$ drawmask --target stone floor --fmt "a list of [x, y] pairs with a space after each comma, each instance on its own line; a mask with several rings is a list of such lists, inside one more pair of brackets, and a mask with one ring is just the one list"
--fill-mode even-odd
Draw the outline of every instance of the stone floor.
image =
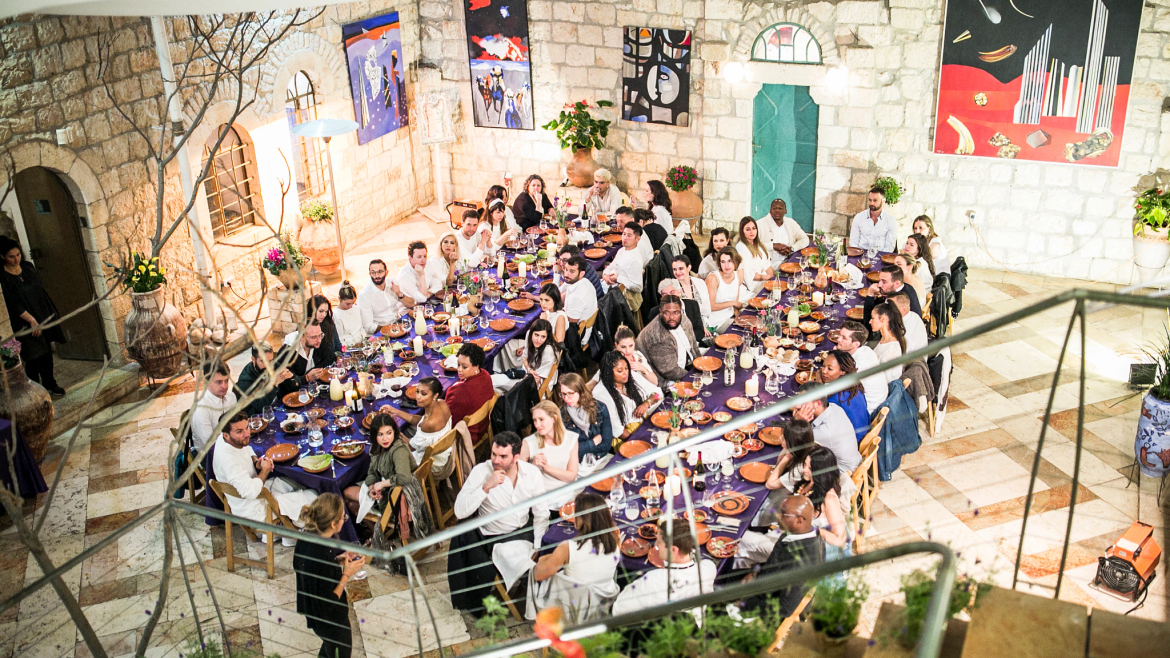
[[[925, 539], [947, 542], [960, 553], [962, 569], [1010, 585], [1030, 472], [1050, 386], [1071, 308], [1069, 304], [979, 337], [954, 349], [953, 395], [943, 424], [881, 489], [869, 548]], [[1156, 500], [1158, 483], [1143, 479], [1138, 487], [1127, 479], [1141, 398], [1127, 389], [1128, 367], [1145, 343], [1163, 335], [1166, 313], [1121, 307], [1091, 314], [1086, 355], [1088, 370], [1081, 477], [1061, 598], [1122, 612], [1131, 606], [1090, 587], [1097, 558], [1135, 518], [1157, 526], [1156, 540], [1167, 549], [1166, 519]], [[67, 452], [61, 481], [39, 536], [57, 564], [92, 546], [157, 502], [163, 491], [170, 431], [191, 401], [194, 383], [186, 379], [149, 402], [128, 401], [100, 412]], [[290, 548], [276, 547], [276, 579], [244, 566], [228, 574], [224, 530], [208, 528], [199, 516], [179, 515], [195, 548], [183, 537], [183, 557], [196, 609], [192, 611], [182, 577], [173, 579], [162, 619], [150, 642], [149, 656], [177, 656], [195, 633], [195, 616], [209, 633], [217, 630], [216, 603], [234, 647], [247, 646], [283, 656], [315, 655], [319, 644], [296, 611]], [[64, 576], [110, 656], [132, 655], [156, 598], [163, 551], [159, 520], [155, 517]], [[1080, 351], [1079, 337], [1074, 335], [1055, 400], [1055, 410], [1041, 457], [1036, 497], [1023, 546], [1022, 586], [1050, 596], [1056, 584], [1071, 495]], [[406, 656], [418, 653], [413, 607], [407, 580], [371, 570], [368, 580], [350, 585], [358, 655]], [[46, 587], [0, 615], [0, 657], [90, 655], [52, 589]], [[972, 271], [958, 332], [1076, 285], [992, 271]], [[363, 265], [376, 254], [390, 262], [392, 272], [405, 261], [405, 245], [418, 238], [433, 246], [445, 228], [416, 215], [349, 252], [350, 280], [357, 286], [368, 282]], [[426, 599], [444, 644], [465, 652], [483, 641], [445, 601], [444, 560], [423, 564]], [[0, 515], [0, 593], [11, 594], [42, 575], [6, 518]], [[874, 594], [863, 615], [862, 631], [871, 630], [881, 599], [896, 599], [900, 576], [930, 560], [906, 558], [865, 571]], [[1158, 578], [1138, 616], [1166, 621], [1168, 610], [1166, 578]], [[236, 553], [262, 557], [262, 547], [247, 543], [237, 529]], [[419, 630], [428, 649], [435, 648], [434, 630], [419, 599], [425, 623]], [[40, 516], [46, 502], [43, 496], [25, 511]], [[213, 585], [209, 589], [194, 562], [201, 561]], [[59, 463], [42, 465], [50, 477]], [[70, 439], [68, 433], [55, 441], [64, 448]], [[333, 294], [339, 276], [326, 289]]]

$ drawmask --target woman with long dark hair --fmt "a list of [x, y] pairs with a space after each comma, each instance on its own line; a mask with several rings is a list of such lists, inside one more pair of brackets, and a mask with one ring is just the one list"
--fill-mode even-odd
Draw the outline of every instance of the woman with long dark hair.
[[482, 210], [481, 219], [478, 229], [486, 234], [485, 240], [487, 240], [497, 248], [516, 238], [520, 232], [514, 223], [509, 223], [507, 215], [511, 213], [502, 199], [490, 199]]
[[718, 262], [719, 254], [724, 248], [731, 246], [731, 239], [730, 232], [725, 227], [718, 227], [710, 231], [710, 240], [708, 246], [698, 267], [697, 275], [702, 279], [706, 279], [709, 274], [720, 271]]
[[[349, 604], [345, 588], [361, 569], [365, 562], [365, 557], [348, 552], [337, 556], [332, 548], [305, 540], [299, 540], [294, 548], [293, 565], [296, 582], [296, 611], [306, 617], [307, 626], [323, 640], [318, 656], [322, 658], [350, 658], [352, 649], [352, 630], [349, 620]], [[334, 493], [323, 493], [301, 510], [300, 519], [304, 524], [304, 530], [324, 538], [334, 538], [345, 523], [345, 507], [341, 498]]]
[[947, 249], [935, 229], [932, 219], [926, 215], [920, 215], [913, 220], [912, 227], [913, 232], [926, 238], [931, 254], [934, 273], [949, 272], [951, 263]]
[[557, 394], [553, 396], [559, 406], [563, 422], [567, 430], [575, 432], [580, 436], [578, 450], [581, 461], [579, 476], [583, 477], [591, 474], [607, 463], [612, 451], [612, 431], [607, 407], [597, 402], [582, 376], [574, 372], [569, 372], [558, 379]]
[[740, 267], [744, 273], [744, 278], [749, 289], [754, 290], [764, 281], [771, 279], [774, 275], [771, 261], [770, 246], [763, 243], [755, 217], [745, 216], [740, 219], [736, 248], [742, 260]]
[[541, 218], [548, 214], [552, 207], [552, 203], [545, 192], [545, 183], [541, 176], [534, 174], [527, 178], [524, 184], [524, 191], [518, 195], [513, 205], [513, 211], [519, 226], [523, 230], [540, 225]]
[[328, 362], [332, 363], [336, 360], [336, 356], [341, 350], [340, 336], [333, 318], [332, 306], [329, 300], [323, 295], [314, 295], [307, 304], [306, 315], [319, 324], [323, 335], [319, 349], [328, 355]]
[[[906, 353], [905, 330], [900, 311], [892, 301], [887, 300], [874, 307], [870, 320], [871, 330], [881, 334], [881, 340], [874, 350], [879, 359], [879, 363], [886, 363], [900, 357]], [[887, 384], [901, 377], [902, 369], [901, 366], [884, 371]]]
[[[396, 518], [399, 537], [404, 544], [410, 539], [412, 527], [414, 537], [421, 538], [433, 533], [435, 527], [423, 492], [413, 473], [418, 467], [409, 445], [400, 432], [395, 417], [387, 413], [376, 413], [370, 424], [370, 463], [364, 484], [367, 490], [367, 496], [375, 501], [374, 508], [380, 512], [385, 508], [394, 487], [402, 487], [402, 493], [393, 512]], [[357, 514], [361, 504], [361, 486], [353, 485], [345, 489], [344, 493], [351, 513]]]
[[764, 485], [770, 490], [776, 490], [782, 487], [791, 492], [796, 490], [796, 484], [802, 476], [801, 468], [805, 457], [815, 444], [813, 430], [810, 423], [796, 418], [783, 428], [782, 444], [783, 450]]
[[534, 580], [538, 583], [536, 597], [537, 610], [557, 605], [570, 612], [569, 623], [580, 623], [594, 618], [606, 611], [603, 604], [617, 596], [619, 589], [614, 578], [620, 558], [618, 551], [619, 534], [605, 500], [597, 493], [581, 492], [574, 499], [573, 525], [577, 532], [577, 536], [558, 545], [553, 552], [540, 558], [533, 570]]
[[509, 193], [506, 187], [499, 185], [492, 185], [485, 196], [484, 207], [490, 209], [494, 201], [498, 200], [504, 204], [505, 222], [502, 226], [502, 230], [506, 230], [509, 228], [516, 228], [518, 225], [514, 214], [509, 204]]
[[[828, 396], [827, 401], [841, 407], [849, 418], [859, 441], [869, 429], [870, 420], [866, 402], [864, 386], [859, 382], [846, 389]], [[856, 373], [857, 367], [852, 355], [842, 350], [835, 349], [824, 354], [822, 368], [820, 372], [822, 381], [828, 383], [835, 381], [841, 377]]]
[[549, 322], [552, 328], [552, 341], [558, 349], [562, 349], [569, 318], [565, 311], [560, 290], [556, 285], [550, 282], [542, 286], [538, 299], [542, 311], [540, 318]]
[[842, 475], [838, 467], [837, 459], [830, 449], [816, 444], [807, 454], [803, 462], [802, 480], [797, 484], [795, 493], [807, 496], [812, 503], [815, 511], [813, 525], [826, 543], [826, 560], [838, 559], [852, 554], [849, 539], [845, 511], [849, 509], [849, 504], [842, 496], [841, 481]]
[[683, 221], [676, 228], [672, 215], [672, 203], [668, 192], [661, 180], [651, 180], [646, 183], [643, 193], [643, 198], [654, 217], [654, 221], [666, 231], [667, 235], [675, 235], [681, 239], [690, 233], [689, 222]]
[[10, 321], [21, 347], [20, 358], [24, 365], [26, 376], [42, 385], [54, 397], [64, 396], [66, 391], [55, 381], [52, 344], [66, 342], [64, 333], [59, 324], [42, 330], [40, 325], [60, 319], [58, 310], [42, 283], [38, 270], [32, 263], [24, 259], [21, 245], [10, 238], [0, 236], [0, 255], [3, 259], [3, 268], [0, 274], [0, 288], [3, 292]]
[[[427, 448], [443, 438], [452, 428], [453, 419], [449, 408], [443, 398], [443, 387], [436, 377], [426, 377], [419, 380], [416, 390], [416, 401], [422, 414], [411, 414], [388, 405], [383, 407], [384, 411], [415, 427], [415, 432], [409, 442], [415, 463], [420, 462]], [[432, 473], [439, 475], [446, 473], [452, 449], [434, 455]]]
[[639, 375], [631, 371], [629, 363], [623, 354], [615, 350], [603, 355], [598, 371], [600, 385], [595, 386], [593, 390], [596, 400], [606, 406], [610, 418], [612, 435], [626, 440], [652, 406], [650, 395], [655, 387], [647, 382]]
[[[555, 376], [552, 372], [553, 365], [557, 363], [559, 358], [559, 351], [553, 341], [553, 328], [548, 320], [538, 319], [529, 326], [526, 338], [516, 354], [525, 374], [533, 376], [538, 387], [551, 375]], [[508, 374], [500, 373], [491, 375], [494, 388], [498, 393], [503, 394], [512, 388], [522, 377], [512, 378]], [[514, 340], [507, 344], [512, 345]]]

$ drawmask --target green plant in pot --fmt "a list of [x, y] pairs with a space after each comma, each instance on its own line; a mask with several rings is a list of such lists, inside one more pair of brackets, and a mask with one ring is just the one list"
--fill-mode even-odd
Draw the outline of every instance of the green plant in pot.
[[590, 187], [593, 182], [593, 174], [598, 167], [592, 156], [592, 148], [603, 148], [610, 121], [593, 117], [590, 110], [614, 106], [611, 101], [600, 100], [593, 104], [584, 99], [573, 103], [566, 103], [558, 117], [542, 126], [545, 130], [554, 130], [563, 149], [572, 149], [573, 157], [566, 169], [566, 174], [573, 185], [579, 187]]
[[1170, 187], [1163, 183], [1164, 172], [1153, 174], [1154, 185], [1146, 189], [1137, 196], [1134, 202], [1133, 238], [1134, 262], [1142, 281], [1147, 281], [1159, 274], [1170, 256]]
[[[918, 643], [937, 574], [932, 574], [920, 569], [903, 576], [901, 590], [905, 596], [903, 615], [903, 623], [897, 632], [897, 639], [901, 645], [907, 648], [915, 647]], [[948, 599], [946, 616], [948, 620], [961, 612], [970, 610], [978, 605], [979, 597], [992, 588], [990, 581], [982, 581], [968, 575], [960, 575], [956, 577]]]
[[298, 239], [301, 249], [313, 262], [317, 270], [323, 274], [332, 274], [339, 268], [341, 252], [337, 228], [334, 224], [334, 214], [332, 206], [319, 199], [312, 199], [301, 205], [301, 214], [303, 219], [298, 235]]
[[869, 588], [859, 576], [855, 574], [846, 579], [829, 577], [818, 582], [810, 608], [810, 617], [821, 642], [822, 654], [828, 656], [843, 656], [846, 642], [857, 625], [861, 608], [869, 594]]
[[883, 190], [886, 203], [891, 206], [896, 205], [903, 193], [903, 188], [893, 177], [885, 176], [876, 178], [872, 186]]
[[667, 171], [664, 181], [665, 186], [669, 188], [672, 206], [671, 211], [674, 218], [682, 220], [692, 220], [701, 216], [703, 212], [703, 201], [692, 189], [698, 181], [698, 174], [694, 168], [687, 165], [676, 165]]

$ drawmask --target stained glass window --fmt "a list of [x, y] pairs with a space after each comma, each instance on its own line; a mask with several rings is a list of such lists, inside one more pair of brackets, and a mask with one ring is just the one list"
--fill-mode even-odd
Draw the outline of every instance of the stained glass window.
[[790, 23], [778, 23], [767, 28], [757, 36], [752, 49], [752, 60], [785, 63], [797, 63], [818, 64], [822, 63], [821, 49], [819, 44], [812, 34], [802, 26]]

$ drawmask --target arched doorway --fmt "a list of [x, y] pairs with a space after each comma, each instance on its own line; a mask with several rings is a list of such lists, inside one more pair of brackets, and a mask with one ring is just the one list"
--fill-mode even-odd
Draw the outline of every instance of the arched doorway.
[[[26, 239], [26, 257], [36, 265], [44, 286], [62, 315], [66, 315], [91, 302], [95, 296], [94, 287], [81, 236], [82, 223], [88, 221], [78, 210], [78, 205], [69, 190], [56, 173], [44, 167], [31, 167], [15, 175], [15, 188]], [[57, 356], [62, 359], [100, 361], [107, 355], [100, 314], [95, 304], [67, 320], [62, 325], [68, 342], [57, 345]]]

